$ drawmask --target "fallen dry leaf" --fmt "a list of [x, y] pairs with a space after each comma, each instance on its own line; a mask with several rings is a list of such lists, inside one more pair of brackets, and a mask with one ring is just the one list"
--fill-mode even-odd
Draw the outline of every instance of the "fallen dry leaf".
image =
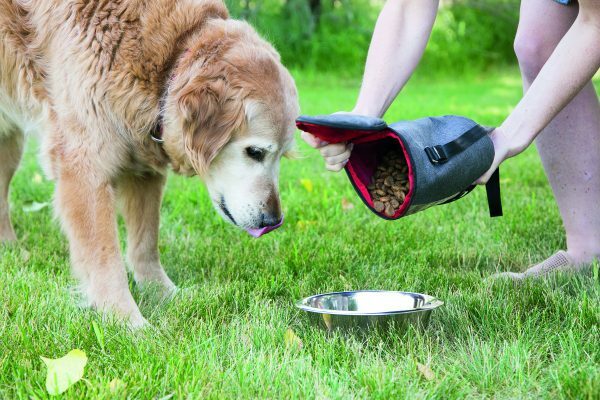
[[291, 328], [288, 328], [284, 335], [284, 340], [286, 347], [286, 348], [290, 348], [299, 349], [303, 347], [303, 343], [302, 341], [295, 333]]
[[125, 389], [126, 385], [123, 381], [118, 378], [115, 378], [109, 382], [109, 389], [111, 393], [115, 393]]
[[248, 334], [242, 334], [240, 338], [241, 342], [243, 343], [246, 348], [251, 348], [253, 343], [252, 339], [251, 338]]
[[24, 212], [36, 212], [40, 211], [48, 206], [50, 204], [47, 202], [40, 203], [38, 202], [29, 202], [31, 203], [26, 203], [22, 208]]
[[313, 183], [310, 179], [300, 179], [300, 181], [301, 185], [310, 193], [311, 191], [312, 193], [314, 188]]
[[435, 375], [433, 371], [429, 368], [429, 366], [419, 363], [417, 363], [417, 366], [418, 370], [421, 374], [426, 380], [431, 381], [435, 379]]
[[21, 255], [22, 261], [23, 263], [27, 263], [30, 260], [31, 256], [30, 252], [24, 249], [21, 250]]
[[354, 204], [349, 201], [348, 199], [344, 198], [342, 200], [342, 208], [344, 211], [348, 211], [353, 209], [355, 208]]
[[308, 227], [316, 224], [316, 221], [311, 221], [299, 220], [296, 225], [298, 229], [304, 229], [308, 228]]
[[85, 353], [78, 349], [74, 349], [62, 358], [56, 359], [52, 359], [40, 357], [47, 367], [46, 389], [50, 395], [58, 395], [66, 391], [83, 377], [84, 368], [87, 363], [87, 357]]

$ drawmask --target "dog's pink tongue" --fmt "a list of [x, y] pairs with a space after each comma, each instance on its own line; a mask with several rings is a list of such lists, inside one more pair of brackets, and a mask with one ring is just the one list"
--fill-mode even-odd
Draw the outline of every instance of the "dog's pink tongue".
[[256, 238], [258, 238], [282, 226], [284, 221], [283, 215], [281, 221], [277, 224], [273, 226], [269, 226], [262, 228], [249, 228], [245, 230], [252, 236]]

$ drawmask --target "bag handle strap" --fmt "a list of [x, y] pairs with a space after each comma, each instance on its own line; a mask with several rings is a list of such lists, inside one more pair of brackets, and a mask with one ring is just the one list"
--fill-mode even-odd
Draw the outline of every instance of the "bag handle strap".
[[[500, 188], [499, 181], [499, 169], [497, 169], [486, 184], [486, 192], [489, 212], [491, 218], [503, 216]], [[475, 189], [477, 185], [473, 184], [463, 191], [454, 197], [441, 204], [447, 204], [456, 201], [465, 196]]]
[[490, 213], [490, 217], [498, 217], [503, 215], [501, 196], [500, 185], [500, 172], [498, 167], [492, 175], [486, 184], [486, 191], [489, 211]]
[[475, 125], [475, 126], [457, 138], [445, 144], [432, 146], [425, 148], [425, 151], [432, 164], [441, 164], [446, 162], [455, 155], [457, 155], [488, 134], [488, 130], [480, 125]]

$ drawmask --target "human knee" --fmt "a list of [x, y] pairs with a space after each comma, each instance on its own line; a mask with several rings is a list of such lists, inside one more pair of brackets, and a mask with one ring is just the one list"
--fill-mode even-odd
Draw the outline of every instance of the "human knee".
[[554, 50], [556, 44], [550, 42], [543, 37], [530, 30], [519, 30], [514, 41], [514, 48], [519, 64], [523, 76], [528, 79], [534, 79], [538, 74]]

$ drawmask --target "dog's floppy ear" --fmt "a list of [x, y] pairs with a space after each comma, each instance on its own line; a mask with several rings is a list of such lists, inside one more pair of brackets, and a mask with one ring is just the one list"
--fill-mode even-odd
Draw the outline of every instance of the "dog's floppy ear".
[[178, 107], [183, 119], [183, 130], [185, 151], [198, 175], [202, 176], [206, 174], [211, 163], [221, 150], [230, 140], [234, 131], [242, 126], [245, 119], [242, 90], [239, 85], [233, 85], [230, 75], [225, 70], [229, 67], [216, 64], [202, 74], [191, 80], [183, 89], [178, 99]]

